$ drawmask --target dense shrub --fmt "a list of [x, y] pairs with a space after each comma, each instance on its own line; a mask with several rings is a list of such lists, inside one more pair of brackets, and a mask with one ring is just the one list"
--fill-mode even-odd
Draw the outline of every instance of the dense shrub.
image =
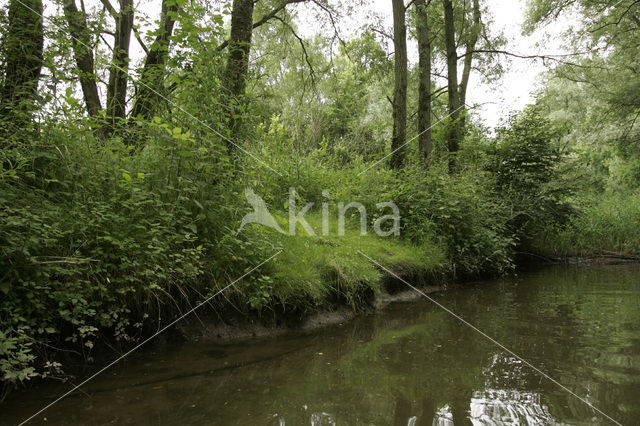
[[451, 176], [444, 173], [432, 173], [426, 174], [413, 170], [404, 175], [393, 197], [403, 212], [403, 234], [407, 238], [417, 240], [434, 236], [442, 240], [447, 248], [452, 268], [461, 274], [502, 273], [510, 269], [513, 249], [513, 239], [506, 226], [508, 217], [500, 201], [492, 197], [490, 179], [477, 174], [469, 175], [462, 174]]
[[521, 248], [529, 246], [533, 238], [545, 227], [552, 223], [564, 224], [571, 210], [565, 201], [572, 188], [568, 181], [564, 180], [560, 171], [561, 152], [558, 145], [561, 134], [560, 130], [556, 128], [534, 108], [528, 108], [519, 115], [512, 117], [507, 127], [498, 130], [494, 146], [490, 148], [490, 160], [487, 168], [495, 178], [495, 187], [498, 194], [504, 201], [509, 211], [508, 228]]
[[146, 329], [168, 320], [215, 290], [217, 286], [263, 260], [263, 241], [248, 234], [234, 238], [222, 238], [233, 231], [221, 225], [235, 220], [242, 199], [238, 198], [219, 147], [197, 143], [179, 128], [157, 123], [156, 136], [141, 153], [131, 153], [115, 139], [102, 146], [91, 136], [80, 132], [71, 135], [57, 128], [49, 128], [45, 143], [3, 152], [5, 166], [0, 181], [0, 290], [2, 297], [0, 308], [0, 352], [3, 358], [0, 368], [6, 384], [16, 383], [43, 370], [56, 354], [47, 348], [69, 346], [89, 358], [96, 342], [105, 337], [113, 343], [126, 344], [144, 334]]

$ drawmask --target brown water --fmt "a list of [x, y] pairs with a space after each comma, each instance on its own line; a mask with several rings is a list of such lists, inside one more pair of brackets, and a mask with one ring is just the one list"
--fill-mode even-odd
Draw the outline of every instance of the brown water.
[[[279, 338], [264, 342], [227, 346], [198, 343], [158, 347], [136, 354], [83, 387], [83, 391], [66, 398], [33, 420], [30, 424], [287, 425], [377, 425], [611, 424], [588, 406], [426, 300], [391, 305], [382, 312], [305, 336]], [[640, 424], [640, 265], [556, 267], [507, 279], [484, 282], [433, 295], [440, 302], [620, 422], [631, 425]], [[0, 424], [17, 424], [68, 389], [68, 385], [55, 385], [25, 392], [0, 405]]]

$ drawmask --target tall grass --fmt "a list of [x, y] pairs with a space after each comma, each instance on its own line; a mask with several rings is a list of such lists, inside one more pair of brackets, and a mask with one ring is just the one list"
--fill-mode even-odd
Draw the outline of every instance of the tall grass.
[[541, 253], [553, 256], [582, 256], [612, 253], [625, 254], [640, 254], [640, 192], [637, 191], [629, 194], [619, 193], [606, 193], [600, 197], [585, 201], [579, 209], [579, 213], [574, 217], [568, 225], [548, 227], [539, 237], [535, 244], [535, 248]]

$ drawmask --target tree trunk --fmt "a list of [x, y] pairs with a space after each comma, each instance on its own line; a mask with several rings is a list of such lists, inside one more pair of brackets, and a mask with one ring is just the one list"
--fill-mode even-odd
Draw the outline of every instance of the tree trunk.
[[416, 0], [415, 3], [417, 23], [416, 25], [418, 46], [419, 64], [418, 118], [419, 150], [425, 168], [429, 167], [431, 153], [432, 149], [431, 116], [431, 82], [430, 78], [431, 72], [431, 47], [430, 32], [428, 21], [427, 4], [425, 0]]
[[119, 0], [120, 8], [119, 15], [116, 21], [116, 28], [114, 40], [114, 45], [112, 61], [107, 89], [107, 97], [106, 114], [109, 121], [110, 131], [115, 132], [125, 118], [126, 104], [126, 95], [128, 76], [129, 50], [131, 35], [133, 24], [133, 0]]
[[392, 0], [393, 12], [394, 38], [394, 62], [395, 86], [393, 104], [393, 132], [391, 150], [392, 150], [391, 161], [391, 167], [396, 170], [401, 168], [405, 157], [405, 149], [404, 145], [406, 137], [407, 91], [407, 57], [406, 34], [405, 9], [403, 0]]
[[442, 0], [444, 12], [444, 20], [445, 42], [447, 61], [448, 97], [448, 106], [450, 118], [450, 125], [447, 138], [448, 142], [449, 160], [449, 169], [453, 170], [455, 163], [455, 155], [459, 149], [460, 139], [461, 134], [458, 121], [460, 114], [460, 100], [457, 76], [457, 55], [455, 37], [455, 32], [452, 0]]
[[[462, 76], [462, 78], [459, 89], [460, 105], [465, 106], [468, 83], [472, 66], [473, 53], [475, 49], [481, 29], [481, 20], [479, 2], [478, 0], [473, 0], [473, 23], [472, 32], [469, 39], [466, 44], [466, 52], [464, 60], [464, 66]], [[462, 116], [460, 119], [460, 132], [461, 134], [464, 130], [466, 118], [466, 114], [462, 112]]]
[[16, 130], [26, 127], [29, 123], [34, 110], [39, 78], [43, 61], [43, 25], [41, 16], [43, 9], [42, 0], [10, 0], [8, 16], [9, 20], [4, 46], [5, 54], [4, 83], [2, 89], [2, 97], [0, 101], [0, 125], [5, 136], [9, 136]]
[[158, 94], [162, 89], [162, 82], [166, 73], [165, 68], [168, 56], [170, 40], [174, 27], [176, 14], [178, 10], [178, 6], [175, 2], [168, 0], [163, 0], [159, 27], [156, 38], [150, 48], [140, 75], [140, 81], [135, 98], [134, 104], [130, 116], [133, 120], [139, 117], [145, 120], [150, 120], [154, 106], [158, 100]]
[[[245, 93], [253, 26], [253, 16], [254, 4], [253, 0], [234, 0], [232, 8], [231, 27], [231, 32], [228, 47], [228, 57], [225, 72], [225, 84], [229, 98], [228, 109], [227, 111], [231, 140], [237, 137], [240, 127], [241, 102]], [[232, 151], [234, 146], [228, 143], [228, 148]]]
[[[252, 28], [255, 29], [263, 25], [271, 20], [271, 19], [276, 18], [279, 13], [286, 8], [289, 4], [303, 3], [309, 0], [283, 0], [280, 4], [276, 6], [262, 17], [261, 19], [256, 22], [252, 24]], [[224, 40], [221, 44], [216, 47], [215, 51], [223, 51], [229, 44], [229, 40]]]
[[72, 37], [72, 46], [78, 71], [79, 78], [87, 111], [90, 117], [94, 117], [98, 116], [101, 106], [95, 73], [93, 52], [91, 48], [91, 43], [86, 20], [84, 13], [78, 10], [74, 0], [64, 0], [63, 4], [65, 17], [68, 24], [70, 34]]

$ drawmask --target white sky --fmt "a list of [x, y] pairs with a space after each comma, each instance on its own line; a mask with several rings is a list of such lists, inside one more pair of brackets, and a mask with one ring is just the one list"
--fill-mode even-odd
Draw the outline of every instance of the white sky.
[[[480, 117], [491, 127], [497, 126], [501, 118], [506, 118], [510, 112], [521, 109], [534, 100], [530, 93], [537, 88], [538, 76], [548, 68], [539, 60], [535, 60], [511, 58], [505, 68], [505, 74], [498, 82], [490, 85], [482, 84], [477, 75], [472, 76], [469, 86], [468, 98], [471, 104], [480, 104], [491, 102], [482, 106], [479, 110]], [[488, 0], [487, 4], [494, 19], [494, 29], [503, 31], [508, 40], [504, 50], [523, 55], [538, 55], [563, 54], [568, 52], [562, 48], [560, 34], [566, 29], [567, 23], [561, 18], [554, 24], [547, 27], [545, 31], [536, 31], [531, 37], [526, 37], [521, 34], [521, 26], [524, 20], [525, 0]]]

